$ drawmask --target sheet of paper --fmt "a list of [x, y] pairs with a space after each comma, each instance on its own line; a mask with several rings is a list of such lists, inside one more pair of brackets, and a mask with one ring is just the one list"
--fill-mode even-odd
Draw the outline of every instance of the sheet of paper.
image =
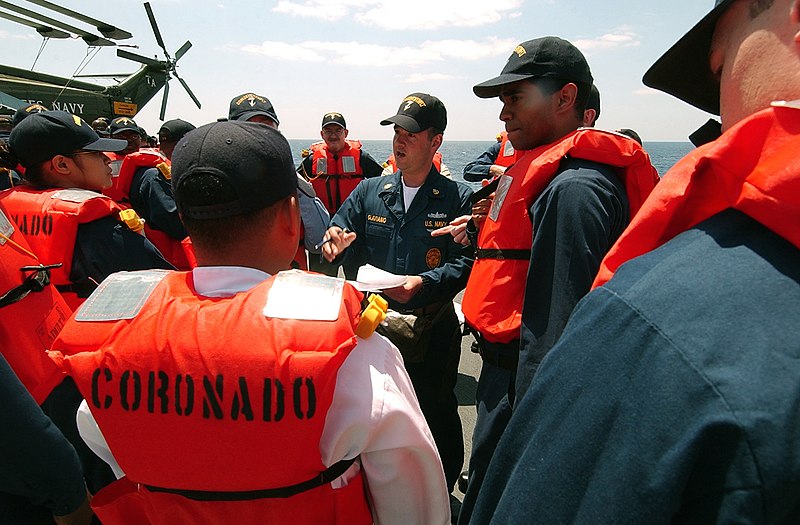
[[377, 291], [402, 286], [408, 278], [404, 275], [396, 275], [368, 264], [360, 267], [355, 281], [349, 281], [354, 287], [360, 291]]

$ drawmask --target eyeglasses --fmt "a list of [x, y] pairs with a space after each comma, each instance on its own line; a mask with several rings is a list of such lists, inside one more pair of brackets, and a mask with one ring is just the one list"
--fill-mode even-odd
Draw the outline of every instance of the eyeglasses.
[[99, 151], [76, 151], [78, 152], [69, 153], [71, 154], [65, 156], [72, 158], [77, 156], [86, 155], [92, 155], [97, 156], [101, 158], [104, 156], [104, 153]]
[[341, 135], [345, 132], [344, 128], [338, 127], [334, 128], [336, 129], [331, 129], [323, 130], [322, 132], [323, 134], [328, 136], [337, 135]]

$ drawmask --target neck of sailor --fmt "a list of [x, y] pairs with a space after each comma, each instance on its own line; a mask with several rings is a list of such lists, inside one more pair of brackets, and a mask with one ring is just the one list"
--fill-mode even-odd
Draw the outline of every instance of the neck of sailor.
[[[258, 269], [272, 275], [289, 268], [299, 246], [301, 231], [299, 204], [294, 194], [253, 215], [253, 219], [238, 232], [236, 238], [227, 243], [223, 250], [216, 246], [206, 246], [193, 239], [193, 246], [198, 266], [240, 266]], [[253, 242], [258, 238], [261, 242]]]

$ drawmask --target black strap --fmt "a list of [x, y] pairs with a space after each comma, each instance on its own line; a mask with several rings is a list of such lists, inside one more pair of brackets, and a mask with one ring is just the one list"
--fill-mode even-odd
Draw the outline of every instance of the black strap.
[[193, 500], [204, 501], [242, 501], [269, 498], [287, 498], [332, 482], [347, 471], [357, 458], [342, 460], [333, 465], [310, 480], [286, 487], [247, 491], [235, 491], [231, 492], [221, 491], [206, 491], [174, 489], [144, 485], [150, 492], [159, 492], [179, 495]]
[[512, 260], [530, 260], [531, 250], [519, 249], [486, 249], [478, 248], [476, 251], [476, 259], [489, 259]]
[[60, 267], [60, 263], [56, 264], [44, 266], [26, 266], [19, 268], [23, 273], [27, 272], [31, 272], [20, 285], [11, 289], [0, 297], [0, 308], [6, 307], [19, 301], [26, 297], [31, 292], [41, 292], [50, 282], [50, 269]]

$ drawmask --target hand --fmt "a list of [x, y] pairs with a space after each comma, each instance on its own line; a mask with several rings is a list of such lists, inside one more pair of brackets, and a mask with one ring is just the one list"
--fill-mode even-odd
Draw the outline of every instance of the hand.
[[350, 232], [342, 229], [337, 226], [331, 226], [326, 232], [321, 243], [322, 253], [327, 261], [331, 262], [348, 247], [350, 246], [357, 236], [354, 232]]
[[90, 495], [87, 490], [87, 497], [78, 509], [77, 509], [71, 513], [61, 516], [53, 516], [54, 522], [58, 525], [89, 525], [94, 514], [90, 506], [91, 494]]
[[449, 234], [453, 236], [454, 241], [465, 246], [469, 244], [470, 242], [466, 235], [466, 226], [471, 217], [470, 215], [466, 215], [457, 218], [450, 222], [449, 225], [432, 231], [430, 236], [440, 236]]
[[472, 220], [479, 229], [485, 221], [491, 208], [493, 201], [494, 195], [493, 193], [490, 197], [480, 200], [472, 206]]
[[400, 303], [408, 303], [422, 288], [423, 282], [421, 276], [408, 276], [405, 284], [398, 287], [383, 290], [383, 293], [392, 299]]
[[491, 165], [488, 172], [492, 179], [496, 178], [504, 174], [507, 168], [499, 165], [495, 164]]

